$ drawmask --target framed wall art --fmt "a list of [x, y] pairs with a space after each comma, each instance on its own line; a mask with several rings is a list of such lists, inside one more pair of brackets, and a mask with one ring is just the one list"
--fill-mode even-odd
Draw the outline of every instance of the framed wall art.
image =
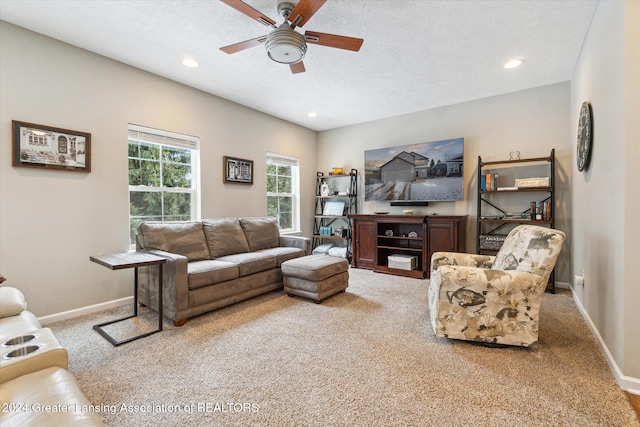
[[234, 183], [253, 184], [253, 161], [251, 160], [242, 159], [224, 156], [223, 159], [224, 183]]
[[327, 201], [324, 206], [323, 213], [324, 216], [344, 216], [345, 201]]
[[52, 169], [85, 172], [91, 172], [91, 134], [89, 133], [30, 123], [12, 120], [12, 165], [16, 167], [26, 167]]

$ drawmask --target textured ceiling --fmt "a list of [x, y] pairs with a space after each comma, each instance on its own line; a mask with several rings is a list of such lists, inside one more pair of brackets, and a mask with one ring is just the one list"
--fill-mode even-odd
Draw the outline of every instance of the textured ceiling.
[[[122, 1], [0, 0], [0, 19], [133, 66], [182, 83], [315, 130], [324, 130], [569, 80], [571, 76], [597, 3], [589, 0], [565, 1], [484, 0], [464, 1], [390, 0], [329, 0], [302, 29], [361, 38], [365, 41], [359, 53], [309, 44], [305, 61], [306, 73], [292, 75], [288, 66], [272, 62], [261, 45], [232, 55], [221, 52], [220, 47], [267, 34], [269, 29], [218, 0]], [[282, 20], [276, 13], [277, 0], [244, 0], [250, 5], [281, 24]], [[514, 57], [524, 57], [525, 65], [513, 70], [503, 70], [503, 63]], [[191, 69], [183, 66], [180, 61], [187, 56], [196, 59], [201, 67]], [[319, 115], [315, 118], [306, 117], [312, 111]]]

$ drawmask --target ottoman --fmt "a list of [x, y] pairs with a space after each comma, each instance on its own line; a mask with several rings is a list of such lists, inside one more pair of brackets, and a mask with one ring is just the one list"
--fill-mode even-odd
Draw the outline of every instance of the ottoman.
[[349, 263], [346, 259], [324, 255], [311, 255], [292, 259], [282, 263], [281, 268], [283, 276], [284, 290], [290, 296], [296, 295], [312, 299], [315, 303], [319, 304], [324, 299], [339, 292], [344, 292], [348, 285], [349, 272], [348, 274]]

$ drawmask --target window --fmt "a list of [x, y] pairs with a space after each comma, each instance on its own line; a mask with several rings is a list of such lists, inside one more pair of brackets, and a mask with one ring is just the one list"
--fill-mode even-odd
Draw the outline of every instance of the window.
[[129, 124], [128, 131], [128, 155], [130, 223], [130, 244], [135, 247], [135, 237], [138, 224], [144, 221], [165, 221], [194, 220], [199, 218], [199, 175], [198, 168], [199, 138], [156, 129]]
[[267, 215], [277, 218], [278, 224], [281, 232], [292, 232], [299, 231], [299, 161], [295, 158], [274, 154], [267, 153]]

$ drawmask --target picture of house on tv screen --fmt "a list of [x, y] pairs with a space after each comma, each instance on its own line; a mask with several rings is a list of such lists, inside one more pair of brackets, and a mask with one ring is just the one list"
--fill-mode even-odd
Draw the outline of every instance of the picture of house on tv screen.
[[371, 150], [365, 151], [365, 201], [458, 201], [464, 199], [463, 166], [464, 138], [453, 139]]

